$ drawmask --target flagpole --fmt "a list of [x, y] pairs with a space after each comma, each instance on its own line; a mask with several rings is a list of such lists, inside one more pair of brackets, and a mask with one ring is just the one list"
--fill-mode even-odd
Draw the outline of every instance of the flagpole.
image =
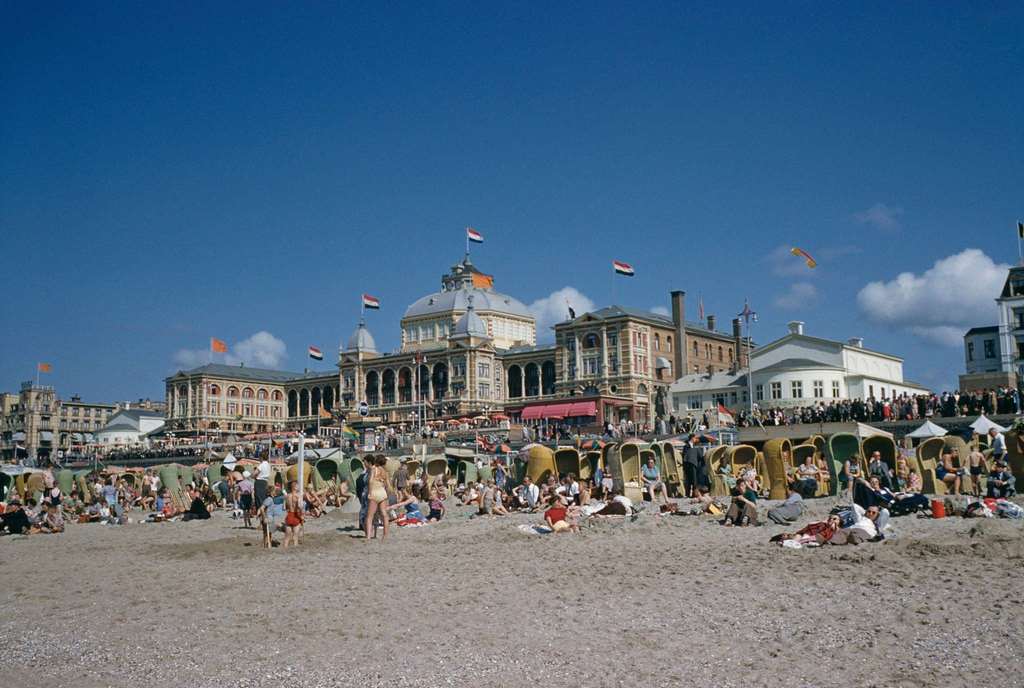
[[1020, 220], [1018, 223], [1018, 244], [1019, 264], [1024, 266], [1024, 250], [1022, 250], [1022, 239], [1024, 239], [1024, 224]]
[[40, 364], [41, 363], [37, 362], [36, 381], [36, 387], [39, 387], [40, 381]]

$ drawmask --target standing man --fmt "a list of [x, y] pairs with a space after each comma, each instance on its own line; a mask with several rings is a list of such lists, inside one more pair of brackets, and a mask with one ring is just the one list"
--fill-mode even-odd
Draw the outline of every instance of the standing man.
[[268, 489], [271, 476], [271, 466], [268, 457], [264, 457], [258, 466], [256, 478], [254, 485], [254, 493], [255, 497], [253, 501], [254, 505], [261, 505], [268, 495]]
[[684, 485], [688, 496], [692, 498], [697, 497], [697, 487], [700, 479], [701, 469], [705, 462], [703, 449], [696, 444], [696, 439], [695, 435], [691, 433], [687, 439], [687, 446], [684, 453], [683, 465], [684, 473]]
[[405, 492], [409, 481], [408, 469], [406, 463], [406, 459], [403, 458], [394, 476], [394, 486], [398, 492]]
[[355, 485], [356, 495], [360, 503], [360, 509], [358, 521], [360, 530], [365, 531], [365, 521], [367, 514], [369, 501], [368, 500], [368, 490], [369, 474], [368, 470], [364, 470], [360, 474], [356, 481]]
[[1007, 453], [1005, 436], [994, 427], [989, 429], [990, 445], [992, 449], [992, 459], [996, 462], [1002, 461]]

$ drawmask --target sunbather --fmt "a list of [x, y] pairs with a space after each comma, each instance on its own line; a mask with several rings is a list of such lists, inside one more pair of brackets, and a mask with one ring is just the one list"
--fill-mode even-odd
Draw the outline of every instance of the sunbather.
[[848, 513], [849, 524], [838, 529], [828, 541], [832, 544], [838, 545], [849, 544], [855, 545], [876, 539], [878, 532], [875, 524], [875, 520], [866, 516], [866, 511], [861, 506], [854, 504], [851, 512]]
[[565, 506], [560, 498], [556, 497], [552, 499], [548, 509], [544, 513], [544, 521], [555, 533], [566, 532], [579, 532], [579, 528], [576, 520], [569, 512], [569, 508]]
[[748, 484], [746, 480], [741, 478], [737, 482], [736, 486], [732, 492], [732, 501], [722, 525], [728, 526], [739, 525], [739, 526], [758, 525], [758, 519], [756, 506], [757, 494]]
[[805, 507], [800, 491], [804, 487], [802, 481], [796, 480], [789, 485], [789, 492], [787, 498], [782, 505], [770, 509], [767, 513], [767, 517], [776, 523], [786, 525], [793, 522], [803, 514]]
[[952, 494], [957, 495], [961, 494], [962, 477], [966, 473], [961, 469], [956, 468], [953, 464], [952, 452], [948, 449], [943, 451], [941, 459], [936, 468], [936, 476], [946, 484], [951, 490]]

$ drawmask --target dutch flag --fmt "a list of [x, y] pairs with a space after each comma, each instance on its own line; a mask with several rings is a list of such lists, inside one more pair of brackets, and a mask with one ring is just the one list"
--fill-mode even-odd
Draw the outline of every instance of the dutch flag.
[[323, 354], [321, 350], [317, 347], [313, 346], [309, 346], [308, 349], [309, 357], [314, 360], [323, 361]]
[[367, 294], [362, 294], [362, 304], [364, 308], [369, 309], [375, 309], [375, 310], [380, 308], [380, 302], [378, 298], [371, 296]]
[[630, 264], [616, 260], [612, 262], [614, 271], [618, 274], [631, 277], [635, 275], [635, 272], [633, 268]]
[[467, 237], [468, 241], [476, 243], [483, 243], [484, 239], [482, 235], [477, 231], [470, 227], [466, 228]]

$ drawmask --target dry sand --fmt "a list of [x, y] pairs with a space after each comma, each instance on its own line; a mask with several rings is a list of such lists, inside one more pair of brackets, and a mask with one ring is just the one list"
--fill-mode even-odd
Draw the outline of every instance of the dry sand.
[[[73, 524], [63, 536], [0, 537], [2, 685], [9, 686], [457, 686], [832, 686], [902, 686], [1021, 685], [1024, 629], [1019, 603], [1024, 595], [1024, 527], [1020, 521], [895, 518], [897, 537], [884, 543], [792, 551], [765, 544], [781, 527], [723, 528], [708, 518], [646, 515], [633, 520], [611, 519], [584, 529], [583, 535], [528, 536], [513, 525], [537, 519], [526, 515], [499, 519], [468, 518], [468, 509], [450, 508], [450, 519], [436, 526], [399, 530], [385, 544], [353, 538], [351, 517], [337, 512], [311, 523], [301, 549], [262, 551], [256, 535], [219, 511], [210, 522], [110, 526]], [[827, 513], [829, 500], [814, 500], [813, 512]]]

